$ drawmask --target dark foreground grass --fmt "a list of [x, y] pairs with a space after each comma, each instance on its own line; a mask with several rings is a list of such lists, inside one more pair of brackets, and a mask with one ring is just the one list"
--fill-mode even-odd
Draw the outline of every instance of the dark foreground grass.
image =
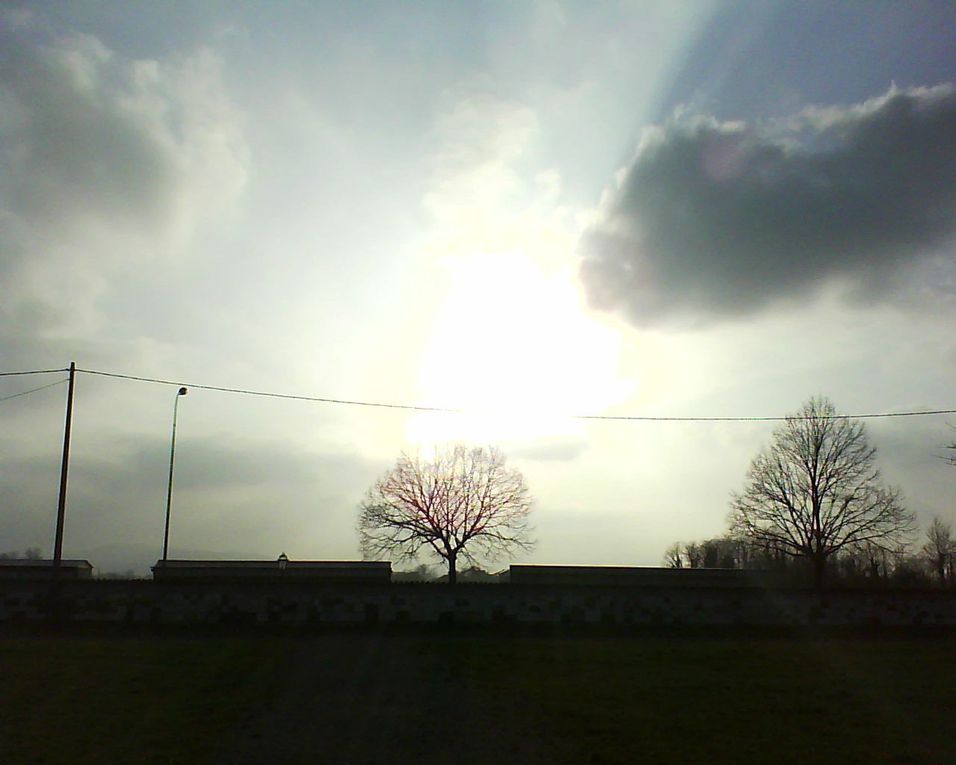
[[951, 641], [754, 639], [750, 640], [624, 640], [530, 641], [505, 644], [489, 641], [468, 646], [468, 680], [490, 692], [523, 699], [530, 723], [555, 747], [557, 758], [567, 762], [622, 763], [639, 762], [772, 763], [956, 763], [956, 648]]
[[277, 641], [248, 639], [137, 639], [48, 638], [0, 641], [0, 676], [3, 688], [0, 704], [0, 763], [166, 763], [211, 761], [223, 751], [229, 732], [242, 722], [254, 708], [257, 696], [268, 695], [279, 652]]
[[956, 647], [951, 639], [593, 638], [332, 635], [306, 638], [39, 638], [0, 641], [0, 759], [3, 763], [248, 762], [484, 762], [493, 753], [498, 761], [564, 763], [956, 763]]

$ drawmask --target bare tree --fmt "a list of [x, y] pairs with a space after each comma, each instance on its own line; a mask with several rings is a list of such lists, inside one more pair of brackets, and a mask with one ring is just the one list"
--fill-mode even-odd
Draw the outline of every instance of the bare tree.
[[702, 543], [693, 542], [685, 544], [685, 552], [689, 568], [699, 568], [704, 566], [704, 551]]
[[507, 467], [505, 457], [497, 448], [470, 448], [460, 444], [439, 450], [431, 462], [402, 453], [394, 466], [373, 485], [360, 508], [359, 527], [363, 555], [368, 558], [395, 557], [413, 561], [423, 548], [447, 563], [449, 584], [455, 584], [459, 556], [474, 564], [480, 559], [493, 560], [515, 549], [530, 550], [533, 546], [529, 533], [528, 521], [532, 500], [524, 479], [519, 471]]
[[664, 555], [664, 565], [669, 568], [707, 568], [744, 569], [751, 566], [754, 551], [758, 552], [762, 558], [767, 556], [767, 550], [762, 547], [756, 550], [750, 542], [739, 538], [729, 537], [719, 537], [696, 542], [675, 542], [666, 549]]
[[921, 550], [923, 557], [939, 580], [940, 585], [945, 586], [947, 582], [953, 580], [953, 560], [956, 555], [956, 544], [952, 537], [952, 529], [950, 525], [943, 522], [939, 517], [935, 517], [926, 533], [926, 541]]
[[684, 568], [685, 547], [679, 542], [675, 542], [666, 549], [664, 555], [664, 565], [668, 568]]
[[882, 487], [875, 463], [876, 448], [870, 446], [863, 424], [838, 414], [828, 398], [811, 399], [774, 432], [771, 445], [760, 452], [749, 467], [747, 485], [743, 492], [732, 497], [730, 518], [733, 532], [759, 545], [781, 551], [791, 556], [805, 558], [812, 563], [816, 587], [822, 586], [827, 560], [841, 549], [866, 545], [893, 548], [914, 529], [914, 517], [903, 506], [899, 489]]

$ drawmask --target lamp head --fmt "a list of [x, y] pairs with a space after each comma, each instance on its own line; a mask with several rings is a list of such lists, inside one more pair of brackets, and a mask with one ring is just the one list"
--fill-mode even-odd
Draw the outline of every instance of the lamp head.
[[178, 391], [177, 396], [183, 396], [187, 395], [188, 391], [189, 390], [185, 387], [180, 387]]

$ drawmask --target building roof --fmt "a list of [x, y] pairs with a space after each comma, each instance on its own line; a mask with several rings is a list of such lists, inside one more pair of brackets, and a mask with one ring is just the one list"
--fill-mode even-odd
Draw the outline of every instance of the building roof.
[[[180, 569], [192, 569], [196, 568], [211, 569], [233, 569], [237, 568], [252, 569], [273, 569], [280, 566], [280, 561], [275, 560], [159, 560], [153, 568]], [[318, 570], [341, 569], [391, 569], [391, 562], [369, 561], [295, 561], [289, 560], [284, 562], [284, 566], [289, 569], [314, 569]]]
[[764, 583], [768, 578], [768, 572], [760, 570], [723, 569], [715, 568], [679, 568], [611, 566], [551, 565], [516, 564], [511, 566], [508, 575], [508, 582], [521, 584], [646, 586], [717, 587], [751, 586]]
[[[0, 566], [5, 567], [32, 568], [47, 568], [54, 566], [54, 561], [50, 559], [0, 559]], [[61, 567], [80, 568], [93, 568], [92, 564], [87, 560], [83, 559], [61, 559], [60, 563]]]

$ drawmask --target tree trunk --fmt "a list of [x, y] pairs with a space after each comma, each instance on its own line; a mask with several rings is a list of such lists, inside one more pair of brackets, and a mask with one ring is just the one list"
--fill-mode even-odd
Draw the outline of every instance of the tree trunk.
[[936, 568], [941, 588], [946, 586], [946, 556], [942, 553], [937, 555]]
[[814, 586], [816, 590], [822, 590], [824, 582], [824, 573], [826, 560], [823, 556], [815, 555], [812, 558], [814, 578]]
[[447, 557], [448, 571], [448, 585], [455, 585], [457, 580], [457, 570], [456, 565], [457, 553], [452, 553]]

